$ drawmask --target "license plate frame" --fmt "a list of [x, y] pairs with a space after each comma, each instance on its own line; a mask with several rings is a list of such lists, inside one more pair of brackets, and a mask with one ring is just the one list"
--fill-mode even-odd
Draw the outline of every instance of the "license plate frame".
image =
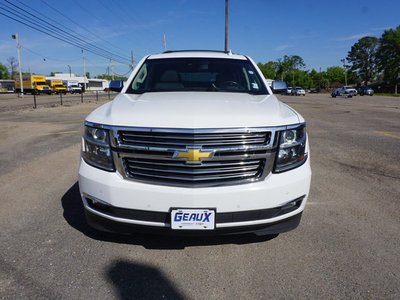
[[215, 230], [215, 216], [216, 214], [214, 209], [171, 209], [171, 229], [176, 230]]

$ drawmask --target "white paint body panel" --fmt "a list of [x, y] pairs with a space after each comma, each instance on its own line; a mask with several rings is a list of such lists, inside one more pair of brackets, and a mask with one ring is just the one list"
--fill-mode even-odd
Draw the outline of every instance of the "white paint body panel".
[[[241, 225], [253, 225], [274, 222], [290, 217], [303, 211], [309, 192], [311, 176], [310, 160], [300, 167], [288, 172], [280, 174], [272, 174], [263, 181], [252, 184], [244, 184], [232, 186], [201, 188], [185, 188], [147, 184], [123, 179], [120, 174], [107, 172], [89, 166], [81, 159], [79, 174], [79, 183], [81, 192], [103, 200], [116, 207], [139, 210], [161, 212], [169, 212], [172, 207], [195, 208], [216, 208], [217, 213], [228, 212], [236, 212], [277, 207], [301, 196], [306, 195], [302, 205], [299, 209], [292, 213], [275, 218], [255, 222], [241, 223]], [[139, 222], [125, 219], [119, 220], [127, 223], [146, 224], [145, 222]], [[166, 226], [169, 224], [147, 224], [153, 226]], [[229, 223], [222, 226], [236, 226], [237, 224]], [[92, 210], [92, 213], [101, 214]], [[109, 218], [109, 216], [103, 215], [104, 217]]]
[[241, 93], [209, 92], [158, 92], [156, 93], [147, 93], [140, 95], [120, 94], [111, 102], [104, 105], [89, 115], [86, 120], [92, 123], [120, 126], [124, 126], [168, 128], [221, 128], [254, 127], [265, 127], [297, 124], [303, 122], [301, 118], [293, 109], [278, 101], [274, 95], [262, 95], [258, 96]]
[[[295, 215], [303, 211], [310, 190], [311, 173], [308, 141], [305, 149], [309, 157], [304, 164], [292, 170], [279, 174], [270, 173], [264, 180], [252, 183], [214, 187], [192, 188], [151, 184], [125, 179], [117, 172], [108, 172], [88, 165], [82, 158], [79, 170], [79, 185], [85, 209], [92, 213], [116, 222], [161, 227], [169, 227], [168, 223], [157, 223], [115, 218], [91, 209], [85, 202], [84, 194], [100, 199], [115, 207], [143, 211], [168, 213], [173, 208], [215, 208], [217, 213], [251, 211], [278, 207], [297, 198], [305, 196], [300, 207], [294, 211], [275, 218], [246, 222], [217, 224], [217, 227], [229, 227], [255, 225], [277, 222]], [[303, 123], [304, 119], [290, 107], [280, 102], [267, 85], [268, 95], [253, 95], [245, 93], [213, 92], [150, 92], [142, 94], [126, 94], [126, 85], [115, 99], [92, 112], [85, 120], [91, 123], [113, 126], [179, 129], [202, 129], [272, 127], [292, 125]], [[191, 56], [192, 54], [177, 53], [173, 54], [151, 56], [150, 59]], [[196, 53], [196, 57], [220, 57], [227, 58], [227, 54]], [[131, 82], [146, 57], [137, 66], [127, 81]], [[229, 55], [229, 59], [249, 59], [238, 55]], [[252, 62], [256, 69], [261, 74], [253, 61]]]

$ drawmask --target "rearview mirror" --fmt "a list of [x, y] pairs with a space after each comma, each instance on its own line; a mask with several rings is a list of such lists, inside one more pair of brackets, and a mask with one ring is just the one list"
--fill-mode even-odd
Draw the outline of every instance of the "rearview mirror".
[[273, 93], [276, 93], [283, 92], [287, 90], [287, 87], [286, 82], [280, 81], [273, 81], [272, 84], [271, 88], [272, 88]]
[[118, 92], [122, 92], [121, 91], [123, 87], [123, 80], [112, 80], [109, 85], [109, 89], [112, 91]]

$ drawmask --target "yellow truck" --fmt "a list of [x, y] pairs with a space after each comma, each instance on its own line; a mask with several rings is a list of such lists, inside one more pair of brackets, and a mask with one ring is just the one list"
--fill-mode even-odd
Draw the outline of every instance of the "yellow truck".
[[63, 85], [63, 81], [61, 80], [46, 80], [47, 83], [50, 87], [52, 91], [53, 92], [57, 94], [64, 93], [62, 94], [66, 94], [67, 91], [65, 86]]
[[[51, 95], [52, 91], [46, 82], [45, 77], [46, 76], [38, 75], [22, 75], [23, 88], [23, 92], [27, 94], [29, 93], [34, 94], [38, 94], [45, 93]], [[21, 93], [21, 86], [20, 77], [17, 75], [14, 76], [15, 92], [20, 93]]]

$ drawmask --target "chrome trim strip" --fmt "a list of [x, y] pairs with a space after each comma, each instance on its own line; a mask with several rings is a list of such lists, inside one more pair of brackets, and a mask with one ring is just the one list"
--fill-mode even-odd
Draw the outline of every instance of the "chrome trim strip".
[[305, 126], [305, 122], [296, 124], [278, 126], [262, 127], [245, 127], [223, 128], [168, 128], [162, 128], [140, 127], [116, 126], [96, 123], [85, 121], [85, 125], [89, 126], [102, 128], [112, 130], [122, 130], [131, 131], [154, 132], [161, 132], [169, 133], [173, 132], [186, 133], [230, 133], [234, 132], [243, 133], [247, 133], [265, 131], [280, 131]]

